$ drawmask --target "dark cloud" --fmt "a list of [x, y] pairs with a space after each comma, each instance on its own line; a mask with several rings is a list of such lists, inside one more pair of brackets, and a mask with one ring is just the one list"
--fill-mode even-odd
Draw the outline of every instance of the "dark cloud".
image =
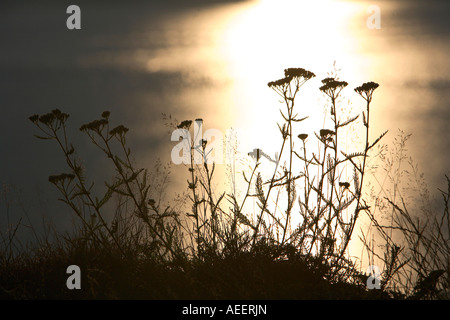
[[416, 0], [387, 0], [379, 2], [383, 14], [383, 3], [396, 3], [401, 4], [401, 10], [397, 10], [385, 18], [382, 15], [383, 23], [388, 23], [388, 26], [396, 26], [405, 30], [409, 29], [411, 30], [420, 31], [421, 34], [436, 35], [442, 36], [443, 35], [450, 36], [450, 20], [448, 17], [450, 10], [450, 2], [446, 0], [432, 0], [428, 1]]
[[[2, 108], [0, 144], [2, 151], [0, 159], [0, 183], [16, 191], [8, 193], [9, 200], [18, 204], [11, 207], [11, 214], [19, 218], [28, 212], [34, 225], [40, 225], [41, 214], [51, 215], [58, 226], [68, 226], [69, 210], [56, 200], [59, 195], [53, 186], [48, 183], [48, 176], [67, 171], [63, 156], [54, 143], [33, 138], [38, 131], [27, 118], [33, 114], [43, 114], [57, 107], [69, 115], [69, 134], [89, 173], [102, 185], [102, 179], [111, 179], [111, 165], [78, 129], [82, 124], [98, 118], [105, 109], [111, 111], [111, 121], [115, 124], [122, 124], [130, 128], [129, 141], [137, 161], [151, 170], [154, 159], [161, 158], [165, 161], [170, 153], [171, 142], [162, 120], [162, 113], [175, 113], [181, 116], [187, 111], [182, 108], [187, 104], [180, 101], [179, 94], [185, 91], [207, 89], [215, 86], [215, 82], [205, 74], [188, 72], [179, 68], [147, 71], [132, 61], [127, 63], [126, 56], [134, 50], [145, 48], [147, 58], [152, 57], [155, 49], [166, 46], [161, 24], [170, 16], [189, 9], [194, 16], [196, 8], [233, 1], [135, 1], [131, 2], [119, 1], [76, 1], [82, 11], [82, 30], [73, 32], [66, 30], [66, 7], [73, 2], [55, 1], [13, 1], [0, 3], [0, 40], [2, 47], [0, 54], [0, 101]], [[158, 38], [152, 38], [145, 43], [134, 40], [130, 42], [130, 34], [141, 34], [150, 30], [155, 31]], [[0, 217], [0, 225], [4, 225], [4, 217]]]
[[429, 89], [437, 91], [443, 91], [445, 92], [450, 91], [450, 79], [432, 79], [427, 81], [423, 80], [419, 80], [411, 81], [413, 80], [405, 81], [403, 85], [404, 86], [408, 88], [421, 89]]

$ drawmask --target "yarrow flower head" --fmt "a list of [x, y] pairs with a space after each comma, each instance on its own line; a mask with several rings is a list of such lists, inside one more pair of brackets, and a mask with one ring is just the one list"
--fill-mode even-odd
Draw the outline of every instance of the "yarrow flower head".
[[60, 111], [59, 109], [54, 109], [53, 111], [52, 109], [52, 114], [54, 115], [56, 119], [61, 120], [65, 120], [69, 115]]
[[31, 116], [30, 115], [29, 119], [31, 122], [36, 123], [37, 123], [37, 122], [39, 119], [39, 115], [36, 114]]
[[299, 139], [304, 140], [308, 137], [308, 134], [299, 134], [298, 137]]
[[354, 90], [360, 95], [367, 101], [370, 102], [372, 98], [372, 95], [375, 89], [379, 87], [379, 84], [374, 82], [367, 82], [362, 85], [355, 88]]
[[284, 70], [285, 74], [285, 77], [292, 77], [292, 78], [296, 77], [300, 78], [301, 77], [305, 79], [306, 80], [308, 80], [316, 76], [315, 75], [315, 74], [309, 71], [302, 68], [288, 68]]
[[339, 186], [345, 188], [343, 189], [348, 189], [350, 187], [350, 183], [348, 182], [339, 182]]
[[185, 120], [181, 122], [177, 127], [179, 129], [189, 129], [192, 123], [192, 121], [190, 120]]
[[70, 183], [75, 177], [76, 176], [72, 174], [62, 173], [64, 174], [56, 175], [49, 176], [49, 182], [56, 184], [60, 182], [64, 182], [67, 179]]
[[370, 91], [372, 91], [379, 87], [379, 84], [374, 82], [367, 82], [362, 85], [354, 89], [358, 92], [358, 93]]
[[268, 85], [271, 88], [283, 87], [289, 84], [292, 79], [292, 77], [287, 76], [287, 77], [274, 81], [269, 82]]
[[87, 124], [85, 124], [80, 127], [80, 131], [88, 131], [86, 130], [100, 131], [102, 130], [104, 126], [108, 124], [108, 121], [105, 119], [101, 119], [99, 120], [95, 120]]
[[335, 134], [335, 132], [331, 130], [327, 129], [321, 129], [320, 131], [320, 135], [323, 140], [326, 140], [330, 138]]
[[122, 125], [120, 125], [114, 128], [110, 131], [110, 135], [121, 135], [126, 133], [130, 130]]
[[301, 84], [302, 84], [308, 80], [315, 76], [315, 74], [302, 68], [288, 68], [284, 70], [285, 77], [281, 79], [269, 82], [268, 85], [269, 87], [285, 98], [292, 99], [294, 98], [285, 96], [289, 90], [291, 82], [294, 80], [297, 91]]
[[155, 206], [156, 202], [154, 199], [150, 199], [149, 198], [148, 203], [152, 208]]
[[206, 149], [207, 141], [208, 140], [203, 139], [199, 142], [201, 142], [201, 146], [204, 151]]
[[34, 123], [41, 122], [41, 123], [49, 126], [55, 124], [55, 119], [57, 124], [58, 123], [62, 123], [66, 121], [69, 116], [68, 114], [62, 112], [58, 109], [55, 109], [50, 112], [46, 114], [40, 116], [38, 115], [34, 115], [28, 118]]
[[108, 111], [104, 111], [101, 116], [102, 116], [102, 118], [108, 119], [110, 115], [110, 112]]
[[52, 113], [49, 113], [39, 116], [39, 121], [44, 124], [46, 125], [50, 125], [53, 121], [55, 119], [55, 115]]
[[323, 84], [327, 84], [333, 81], [335, 81], [335, 78], [329, 77], [325, 78], [322, 80], [322, 82]]
[[[321, 92], [322, 91], [327, 95], [332, 98], [336, 98], [337, 96], [343, 88], [344, 88], [349, 84], [345, 81], [339, 81], [334, 78], [326, 78], [322, 80], [323, 86], [320, 87]], [[337, 90], [337, 95], [336, 93]]]

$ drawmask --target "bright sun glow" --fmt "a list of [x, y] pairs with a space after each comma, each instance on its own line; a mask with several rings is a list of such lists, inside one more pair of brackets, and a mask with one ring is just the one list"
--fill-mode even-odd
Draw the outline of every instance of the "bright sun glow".
[[[149, 32], [148, 39], [164, 44], [152, 50], [142, 50], [135, 55], [137, 62], [150, 72], [182, 73], [184, 81], [194, 85], [177, 93], [179, 98], [178, 103], [191, 120], [201, 116], [209, 120], [205, 127], [219, 129], [225, 134], [225, 130], [233, 128], [237, 134], [237, 155], [235, 176], [238, 190], [245, 191], [245, 184], [242, 178], [242, 171], [248, 173], [248, 167], [255, 163], [247, 154], [257, 147], [273, 159], [280, 150], [281, 137], [277, 124], [283, 122], [279, 111], [286, 107], [280, 102], [281, 98], [267, 86], [268, 82], [282, 78], [286, 68], [303, 68], [315, 73], [316, 77], [308, 81], [300, 91], [295, 104], [295, 112], [301, 118], [308, 116], [307, 120], [293, 126], [293, 138], [302, 133], [310, 135], [311, 143], [315, 143], [314, 134], [330, 125], [324, 122], [324, 99], [319, 89], [322, 80], [332, 71], [334, 62], [343, 69], [338, 76], [352, 85], [360, 84], [359, 73], [363, 73], [360, 58], [356, 61], [358, 50], [353, 34], [355, 18], [366, 14], [366, 9], [353, 2], [330, 0], [260, 0], [218, 5], [203, 10], [174, 15], [162, 29]], [[265, 179], [270, 179], [275, 167], [273, 162], [263, 160], [259, 170]], [[222, 167], [215, 173], [220, 182], [229, 180], [220, 170], [226, 168]], [[246, 212], [257, 212], [254, 198], [246, 203], [252, 207]], [[300, 148], [300, 140], [294, 140], [294, 149]], [[204, 78], [207, 85], [194, 86], [197, 82], [201, 84]], [[284, 162], [287, 153], [285, 149], [280, 164]], [[366, 28], [364, 19], [359, 28]], [[280, 203], [286, 203], [280, 198]]]
[[278, 108], [283, 106], [279, 102], [279, 97], [266, 86], [267, 82], [281, 78], [286, 67], [302, 67], [315, 73], [318, 76], [304, 86], [312, 86], [313, 90], [302, 90], [297, 111], [303, 116], [309, 115], [312, 120], [302, 124], [302, 132], [311, 134], [323, 125], [323, 114], [317, 100], [319, 96], [318, 85], [331, 69], [334, 61], [346, 66], [345, 72], [352, 73], [348, 50], [352, 50], [351, 38], [346, 36], [346, 22], [355, 7], [346, 2], [326, 0], [305, 1], [297, 0], [262, 0], [252, 3], [242, 10], [229, 22], [229, 26], [225, 29], [222, 52], [224, 60], [228, 62], [228, 71], [235, 82], [235, 90], [234, 105], [239, 106], [234, 111], [237, 130], [246, 138], [247, 148], [262, 147], [273, 155], [279, 143], [279, 132], [273, 120], [281, 120]]
[[[293, 0], [266, 0], [253, 3], [240, 11], [229, 22], [224, 35], [222, 53], [228, 64], [227, 70], [234, 81], [234, 96], [232, 101], [234, 118], [234, 125], [237, 130], [241, 151], [249, 151], [260, 147], [265, 153], [274, 158], [280, 147], [281, 137], [276, 122], [283, 123], [278, 109], [285, 111], [280, 96], [267, 87], [268, 82], [284, 77], [284, 69], [291, 67], [300, 67], [314, 72], [317, 77], [305, 83], [296, 101], [296, 112], [301, 117], [309, 116], [307, 120], [294, 126], [294, 137], [301, 133], [306, 133], [313, 137], [315, 133], [324, 127], [323, 100], [319, 100], [322, 96], [319, 90], [320, 82], [332, 70], [333, 62], [338, 60], [338, 65], [346, 65], [345, 74], [338, 75], [348, 81], [347, 74], [355, 74], [357, 70], [352, 70], [349, 51], [354, 50], [351, 38], [347, 31], [348, 26], [347, 21], [354, 12], [355, 6], [346, 2], [326, 0], [305, 1]], [[274, 164], [268, 162], [259, 168], [264, 177], [269, 178], [274, 171]], [[294, 147], [301, 144], [297, 141]]]

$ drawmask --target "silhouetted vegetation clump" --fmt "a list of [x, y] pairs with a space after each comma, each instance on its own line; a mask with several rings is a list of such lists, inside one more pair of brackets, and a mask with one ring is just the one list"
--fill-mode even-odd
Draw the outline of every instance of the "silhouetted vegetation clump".
[[[308, 118], [297, 99], [300, 90], [316, 74], [301, 68], [285, 69], [285, 77], [267, 84], [281, 97], [280, 148], [275, 160], [276, 168], [270, 175], [264, 169], [257, 151], [254, 164], [244, 173], [245, 193], [216, 190], [213, 183], [216, 164], [207, 161], [211, 151], [207, 140], [196, 141], [187, 136], [182, 139], [188, 145], [190, 163], [187, 167], [187, 191], [184, 206], [162, 201], [169, 173], [159, 162], [151, 173], [145, 168], [137, 168], [127, 141], [128, 127], [111, 124], [109, 111], [102, 112], [101, 118], [82, 125], [80, 129], [113, 166], [114, 171], [101, 192], [98, 183], [90, 180], [67, 133], [69, 115], [57, 109], [43, 115], [33, 115], [29, 119], [40, 131], [38, 138], [55, 142], [61, 151], [67, 166], [67, 172], [49, 176], [49, 180], [59, 191], [61, 199], [78, 217], [77, 227], [72, 234], [55, 234], [55, 241], [43, 241], [27, 251], [13, 252], [14, 229], [2, 234], [0, 253], [0, 297], [8, 299], [319, 299], [416, 299], [435, 298], [449, 289], [449, 210], [449, 192], [441, 191], [445, 204], [443, 216], [425, 224], [412, 218], [404, 201], [399, 204], [397, 198], [386, 198], [384, 209], [391, 208], [392, 225], [383, 225], [375, 213], [382, 199], [370, 197], [364, 192], [368, 173], [369, 158], [374, 155], [385, 132], [373, 139], [370, 130], [370, 108], [377, 83], [367, 82], [353, 90], [366, 102], [361, 114], [349, 115], [341, 108], [341, 94], [349, 84], [333, 75], [323, 79], [319, 89], [327, 99], [325, 125], [312, 133], [304, 133], [301, 126]], [[369, 261], [383, 263], [378, 289], [367, 288], [371, 275], [361, 271], [349, 254], [349, 244], [354, 237], [358, 222], [363, 214], [370, 218], [371, 225], [381, 236], [385, 253], [381, 255], [363, 233], [361, 237], [369, 255]], [[82, 290], [68, 290], [66, 268], [74, 263], [82, 269]], [[361, 150], [343, 143], [348, 128], [359, 123], [362, 127], [363, 137]], [[189, 132], [193, 121], [186, 120], [181, 122], [172, 121], [171, 128]], [[248, 206], [249, 199], [254, 199], [257, 206], [252, 209]], [[199, 155], [204, 160], [200, 165], [193, 160]], [[403, 238], [393, 236], [391, 229], [398, 231]]]

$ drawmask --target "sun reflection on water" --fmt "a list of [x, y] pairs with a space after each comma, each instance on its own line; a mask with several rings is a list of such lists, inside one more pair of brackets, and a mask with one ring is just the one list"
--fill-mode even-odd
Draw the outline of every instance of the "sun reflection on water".
[[[405, 96], [401, 97], [398, 91], [401, 82], [414, 77], [418, 71], [428, 80], [431, 74], [426, 72], [427, 65], [418, 64], [426, 54], [418, 51], [417, 44], [408, 43], [393, 47], [397, 35], [395, 30], [383, 21], [383, 29], [378, 31], [368, 30], [366, 23], [369, 2], [320, 0], [312, 1], [288, 0], [262, 0], [222, 4], [172, 16], [160, 30], [148, 33], [149, 42], [157, 39], [158, 45], [140, 52], [137, 64], [150, 73], [169, 72], [182, 74], [184, 85], [176, 94], [179, 116], [193, 120], [197, 117], [205, 118], [205, 128], [218, 128], [224, 135], [227, 129], [233, 128], [237, 132], [239, 157], [236, 178], [241, 179], [241, 170], [247, 170], [253, 160], [246, 154], [256, 148], [260, 148], [273, 158], [280, 147], [280, 134], [276, 123], [281, 121], [279, 96], [267, 87], [267, 83], [282, 77], [285, 68], [300, 67], [314, 72], [317, 76], [306, 83], [302, 88], [296, 104], [296, 112], [301, 117], [310, 116], [295, 127], [294, 134], [306, 133], [312, 136], [326, 126], [324, 111], [325, 100], [319, 90], [321, 82], [333, 68], [334, 60], [340, 70], [338, 76], [350, 84], [343, 92], [342, 106], [353, 115], [361, 113], [364, 104], [352, 89], [366, 81], [375, 81], [381, 84], [373, 105], [373, 118], [375, 125], [371, 128], [372, 140], [399, 119], [400, 110], [406, 110], [398, 102], [405, 104]], [[273, 173], [274, 166], [267, 160], [261, 168], [268, 177]], [[383, 17], [390, 15], [391, 5], [383, 2]], [[223, 171], [217, 170], [217, 178], [222, 181], [227, 179]], [[408, 102], [417, 103], [417, 95], [407, 95]], [[347, 139], [347, 145], [356, 149], [354, 140]], [[436, 71], [444, 78], [445, 68]], [[395, 111], [398, 117], [386, 117], [388, 111], [390, 116]], [[417, 64], [418, 68], [407, 68], [412, 64]], [[363, 137], [362, 132], [356, 132], [356, 136]]]
[[315, 73], [318, 77], [306, 85], [299, 98], [298, 112], [304, 116], [311, 116], [310, 120], [302, 123], [302, 132], [311, 133], [320, 129], [323, 122], [323, 115], [321, 107], [317, 105], [320, 94], [318, 89], [321, 79], [327, 76], [327, 72], [331, 71], [333, 61], [338, 60], [340, 65], [346, 65], [345, 74], [355, 74], [357, 70], [352, 67], [350, 53], [353, 49], [354, 43], [345, 33], [346, 23], [355, 9], [355, 5], [346, 2], [324, 1], [259, 1], [240, 9], [224, 31], [221, 52], [227, 64], [227, 71], [234, 82], [233, 110], [235, 115], [234, 124], [245, 137], [253, 137], [253, 144], [261, 144], [273, 154], [279, 141], [279, 135], [274, 120], [280, 119], [278, 97], [266, 86], [267, 82], [281, 78], [286, 67], [302, 67]]

